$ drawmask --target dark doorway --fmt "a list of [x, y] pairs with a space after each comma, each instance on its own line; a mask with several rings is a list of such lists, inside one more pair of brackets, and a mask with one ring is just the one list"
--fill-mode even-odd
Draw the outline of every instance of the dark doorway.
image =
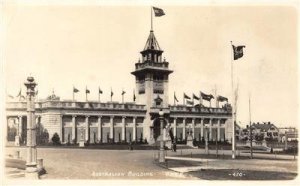
[[155, 140], [156, 142], [157, 140], [157, 139], [160, 135], [160, 123], [159, 119], [155, 119], [154, 121], [153, 130], [153, 137]]

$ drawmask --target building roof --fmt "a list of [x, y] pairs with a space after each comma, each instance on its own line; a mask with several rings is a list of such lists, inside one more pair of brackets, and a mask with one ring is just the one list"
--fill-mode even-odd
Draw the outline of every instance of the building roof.
[[149, 50], [147, 49], [156, 50], [161, 50], [159, 45], [152, 30], [151, 30], [145, 45], [144, 50]]
[[250, 126], [257, 129], [261, 129], [263, 131], [267, 131], [272, 128], [276, 128], [277, 130], [277, 127], [273, 124], [269, 122], [267, 123], [255, 123]]

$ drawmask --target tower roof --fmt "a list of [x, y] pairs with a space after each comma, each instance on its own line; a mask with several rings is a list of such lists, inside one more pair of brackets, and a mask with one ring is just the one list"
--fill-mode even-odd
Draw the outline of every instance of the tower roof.
[[150, 50], [148, 49], [155, 50], [161, 50], [157, 41], [153, 32], [153, 30], [151, 30], [149, 36], [145, 45], [144, 50]]

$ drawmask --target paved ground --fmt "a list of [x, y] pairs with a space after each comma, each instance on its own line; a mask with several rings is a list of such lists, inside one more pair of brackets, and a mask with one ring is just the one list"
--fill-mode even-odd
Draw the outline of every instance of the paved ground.
[[[169, 161], [167, 166], [174, 170], [167, 169], [166, 167], [160, 166], [153, 160], [158, 151], [150, 150], [136, 150], [132, 151], [126, 150], [110, 150], [88, 149], [56, 148], [38, 148], [38, 158], [43, 158], [47, 174], [42, 177], [42, 179], [190, 179], [214, 179], [254, 179], [261, 175], [265, 174], [263, 178], [274, 179], [278, 178], [285, 179], [292, 179], [297, 173], [297, 161], [295, 161], [293, 156], [277, 155], [275, 160], [275, 155], [257, 154], [253, 156], [260, 159], [248, 159], [249, 154], [240, 153], [242, 157], [235, 160], [230, 160], [230, 151], [219, 151], [219, 159], [206, 163], [200, 162], [178, 161]], [[168, 151], [167, 156], [201, 158], [213, 159], [215, 151], [211, 149], [209, 157], [205, 154], [203, 149], [185, 149], [175, 152]], [[19, 149], [21, 157], [25, 159], [26, 149], [20, 148], [10, 147], [6, 149], [6, 154], [13, 154], [13, 151]], [[191, 171], [181, 171], [186, 173], [182, 174], [176, 173], [185, 166]], [[200, 171], [199, 167], [206, 170]], [[237, 176], [231, 175], [237, 172]]]
[[189, 161], [187, 165], [187, 161], [173, 160], [169, 160], [167, 165], [169, 169], [179, 172], [185, 173], [201, 179], [216, 180], [289, 180], [294, 179], [297, 175], [297, 156], [294, 161], [294, 156], [290, 155], [261, 154], [254, 154], [254, 159], [249, 159], [250, 155], [249, 153], [238, 153], [238, 156], [236, 160], [231, 160], [231, 151], [219, 151], [219, 155], [216, 159], [216, 150], [211, 150], [208, 155], [203, 149], [187, 149], [187, 150], [175, 152], [168, 152], [168, 156], [173, 157], [187, 159], [185, 158], [189, 158], [195, 161]]
[[[192, 176], [175, 174], [174, 172], [163, 167], [158, 166], [154, 161], [154, 152], [158, 152], [151, 150], [136, 150], [132, 151], [124, 150], [103, 150], [56, 148], [38, 148], [38, 158], [44, 158], [44, 164], [47, 174], [42, 177], [44, 179], [146, 179], [180, 179], [189, 177], [190, 180]], [[13, 154], [13, 152], [16, 148], [11, 147], [6, 149], [6, 154]], [[20, 148], [21, 157], [25, 157], [25, 148]]]

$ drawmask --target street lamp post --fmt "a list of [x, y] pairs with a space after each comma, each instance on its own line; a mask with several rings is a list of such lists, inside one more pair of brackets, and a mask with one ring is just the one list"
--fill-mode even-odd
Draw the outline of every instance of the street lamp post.
[[160, 127], [160, 144], [159, 157], [159, 161], [160, 163], [164, 163], [165, 162], [164, 141], [163, 136], [164, 120], [164, 113], [161, 109], [161, 111], [159, 111]]
[[35, 88], [37, 84], [35, 82], [33, 77], [28, 77], [26, 82], [24, 83], [27, 89], [27, 154], [26, 167], [26, 171], [25, 176], [29, 178], [33, 178], [37, 179], [38, 177], [37, 160], [36, 139], [36, 131], [35, 110], [35, 99], [34, 101], [35, 95]]

